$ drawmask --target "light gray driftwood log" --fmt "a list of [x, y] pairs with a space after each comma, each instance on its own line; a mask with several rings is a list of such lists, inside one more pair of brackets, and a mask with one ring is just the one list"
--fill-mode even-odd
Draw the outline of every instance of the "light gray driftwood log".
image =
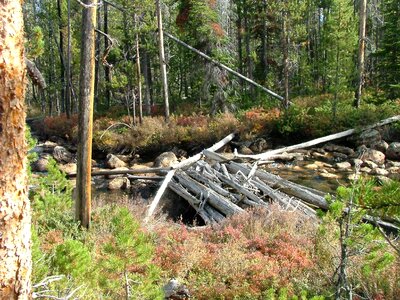
[[[326, 209], [328, 208], [328, 204], [324, 197], [319, 194], [312, 192], [311, 189], [302, 186], [298, 184], [293, 183], [278, 176], [262, 171], [257, 170], [254, 175], [256, 176], [266, 183], [272, 187], [281, 191], [289, 195], [294, 196], [311, 205], [319, 208]], [[226, 165], [231, 172], [236, 172], [240, 171], [246, 175], [248, 175], [250, 171], [250, 168], [238, 163], [234, 162], [230, 162]]]
[[400, 120], [400, 115], [398, 115], [380, 121], [380, 122], [364, 127], [360, 129], [351, 129], [316, 139], [306, 142], [278, 149], [273, 150], [258, 154], [254, 155], [247, 155], [239, 154], [235, 150], [235, 158], [246, 158], [258, 160], [267, 160], [273, 157], [278, 154], [292, 151], [297, 149], [301, 149], [316, 145], [322, 143], [352, 135], [355, 133], [386, 125]]
[[[151, 204], [147, 213], [145, 220], [147, 222], [154, 212], [159, 202], [167, 187], [169, 182], [173, 177], [176, 171], [177, 170], [189, 166], [195, 162], [201, 159], [203, 154], [201, 152], [171, 167], [173, 169], [168, 172], [163, 182]], [[215, 151], [221, 148], [227, 144], [235, 137], [235, 133], [231, 133], [231, 134], [227, 136], [206, 150]]]

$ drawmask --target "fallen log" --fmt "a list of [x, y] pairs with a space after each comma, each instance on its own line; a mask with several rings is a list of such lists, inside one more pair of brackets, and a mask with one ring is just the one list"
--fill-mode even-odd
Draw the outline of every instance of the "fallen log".
[[[155, 173], [153, 174], [161, 173], [165, 172], [165, 173], [171, 170], [171, 168], [147, 168], [145, 169], [138, 169], [118, 170], [108, 170], [94, 171], [91, 173], [92, 177], [95, 176], [121, 175], [130, 174], [132, 175], [137, 174], [144, 174]], [[69, 179], [70, 178], [76, 177], [76, 173], [71, 173], [66, 175]]]
[[[298, 184], [293, 183], [278, 176], [263, 171], [255, 170], [255, 175], [273, 188], [278, 189], [283, 192], [289, 195], [294, 196], [300, 199], [310, 205], [316, 207], [324, 209], [328, 209], [328, 204], [324, 197], [316, 193], [312, 192], [310, 188], [306, 188]], [[232, 161], [227, 164], [228, 169], [235, 173], [241, 171], [244, 175], [248, 175], [252, 169], [241, 164]]]
[[184, 173], [180, 173], [175, 176], [177, 180], [182, 186], [196, 195], [201, 195], [200, 197], [205, 201], [224, 215], [226, 216], [230, 216], [236, 213], [245, 211], [237, 205], [233, 203], [228, 199], [211, 189], [204, 185], [196, 181]]
[[[176, 170], [181, 169], [188, 166], [201, 159], [203, 154], [201, 152], [187, 159], [180, 162], [172, 167], [172, 170], [169, 171], [157, 193], [150, 206], [148, 211], [146, 215], [145, 221], [147, 222], [153, 213], [161, 198], [164, 193], [166, 188], [174, 175]], [[227, 136], [206, 150], [215, 151], [221, 148], [227, 144], [235, 137], [235, 133], [231, 133], [231, 134]]]
[[301, 149], [316, 145], [322, 143], [345, 137], [352, 135], [357, 132], [362, 131], [369, 130], [378, 127], [386, 125], [400, 120], [400, 115], [398, 115], [380, 121], [380, 122], [364, 127], [360, 129], [351, 129], [334, 134], [319, 138], [306, 142], [278, 149], [272, 150], [262, 153], [254, 155], [246, 155], [237, 153], [237, 151], [235, 148], [234, 155], [235, 158], [246, 158], [258, 160], [266, 160], [271, 158], [275, 155], [280, 154], [285, 152], [289, 152], [294, 150]]

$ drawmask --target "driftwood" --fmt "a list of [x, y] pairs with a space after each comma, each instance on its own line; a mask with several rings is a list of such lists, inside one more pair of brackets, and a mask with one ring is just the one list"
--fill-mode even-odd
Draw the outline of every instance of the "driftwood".
[[[175, 174], [176, 170], [178, 170], [188, 166], [201, 159], [203, 154], [201, 152], [171, 167], [173, 169], [169, 171], [164, 180], [155, 197], [152, 202], [146, 215], [146, 222], [151, 217], [155, 210], [170, 181]], [[211, 151], [215, 151], [221, 148], [227, 144], [236, 136], [232, 133], [209, 148], [207, 150]]]
[[360, 129], [351, 129], [334, 134], [323, 137], [306, 142], [278, 149], [272, 150], [262, 153], [254, 155], [247, 155], [239, 154], [235, 149], [235, 158], [246, 158], [260, 160], [267, 160], [273, 158], [275, 155], [295, 150], [310, 147], [322, 143], [349, 136], [357, 132], [362, 131], [369, 130], [378, 127], [386, 125], [400, 120], [400, 115], [385, 119], [377, 123], [364, 127]]
[[[148, 168], [144, 169], [138, 169], [118, 170], [108, 170], [94, 171], [90, 174], [93, 176], [100, 176], [115, 175], [119, 175], [132, 174], [130, 175], [139, 174], [144, 174], [155, 173], [153, 174], [162, 173], [166, 173], [172, 169], [170, 168]], [[76, 173], [71, 173], [66, 175], [67, 177], [71, 178], [76, 177]]]

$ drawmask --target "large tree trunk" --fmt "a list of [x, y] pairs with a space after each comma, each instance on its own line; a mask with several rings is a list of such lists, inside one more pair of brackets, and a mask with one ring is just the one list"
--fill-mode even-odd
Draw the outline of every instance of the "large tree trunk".
[[82, 29], [81, 65], [80, 84], [79, 107], [79, 137], [78, 156], [77, 179], [76, 218], [80, 221], [82, 226], [87, 228], [90, 224], [91, 202], [91, 168], [92, 146], [93, 107], [94, 97], [95, 40], [96, 8], [97, 0], [86, 0], [87, 7], [83, 8]]
[[354, 104], [357, 108], [361, 105], [361, 100], [364, 77], [365, 54], [365, 44], [366, 28], [367, 0], [361, 0], [360, 3], [359, 38], [358, 64], [358, 71], [357, 86], [355, 94], [355, 100]]
[[30, 235], [31, 227], [30, 204], [27, 195], [25, 124], [24, 98], [25, 94], [25, 76], [23, 22], [21, 1], [3, 0], [0, 4], [0, 122], [0, 261], [0, 299], [30, 299], [30, 276], [31, 272]]
[[62, 8], [62, 1], [64, 0], [57, 0], [57, 9], [59, 21], [59, 46], [60, 68], [61, 91], [61, 110], [62, 112], [66, 112], [66, 77], [65, 79], [66, 68], [65, 64], [66, 60], [66, 55], [65, 42], [67, 33], [66, 31], [67, 27], [63, 19]]

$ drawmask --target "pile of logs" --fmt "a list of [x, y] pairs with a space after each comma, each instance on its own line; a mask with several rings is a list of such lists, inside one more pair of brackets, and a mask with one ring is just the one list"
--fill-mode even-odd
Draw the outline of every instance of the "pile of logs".
[[167, 187], [184, 199], [194, 208], [206, 224], [210, 223], [219, 222], [225, 218], [239, 212], [243, 212], [245, 208], [261, 206], [267, 207], [271, 202], [275, 202], [287, 210], [298, 210], [310, 217], [315, 217], [315, 208], [328, 208], [324, 193], [286, 180], [265, 171], [258, 169], [258, 161], [251, 165], [230, 160], [215, 152], [231, 141], [235, 135], [231, 134], [213, 146], [190, 158], [176, 165], [169, 170], [148, 211], [147, 218], [151, 216]]

